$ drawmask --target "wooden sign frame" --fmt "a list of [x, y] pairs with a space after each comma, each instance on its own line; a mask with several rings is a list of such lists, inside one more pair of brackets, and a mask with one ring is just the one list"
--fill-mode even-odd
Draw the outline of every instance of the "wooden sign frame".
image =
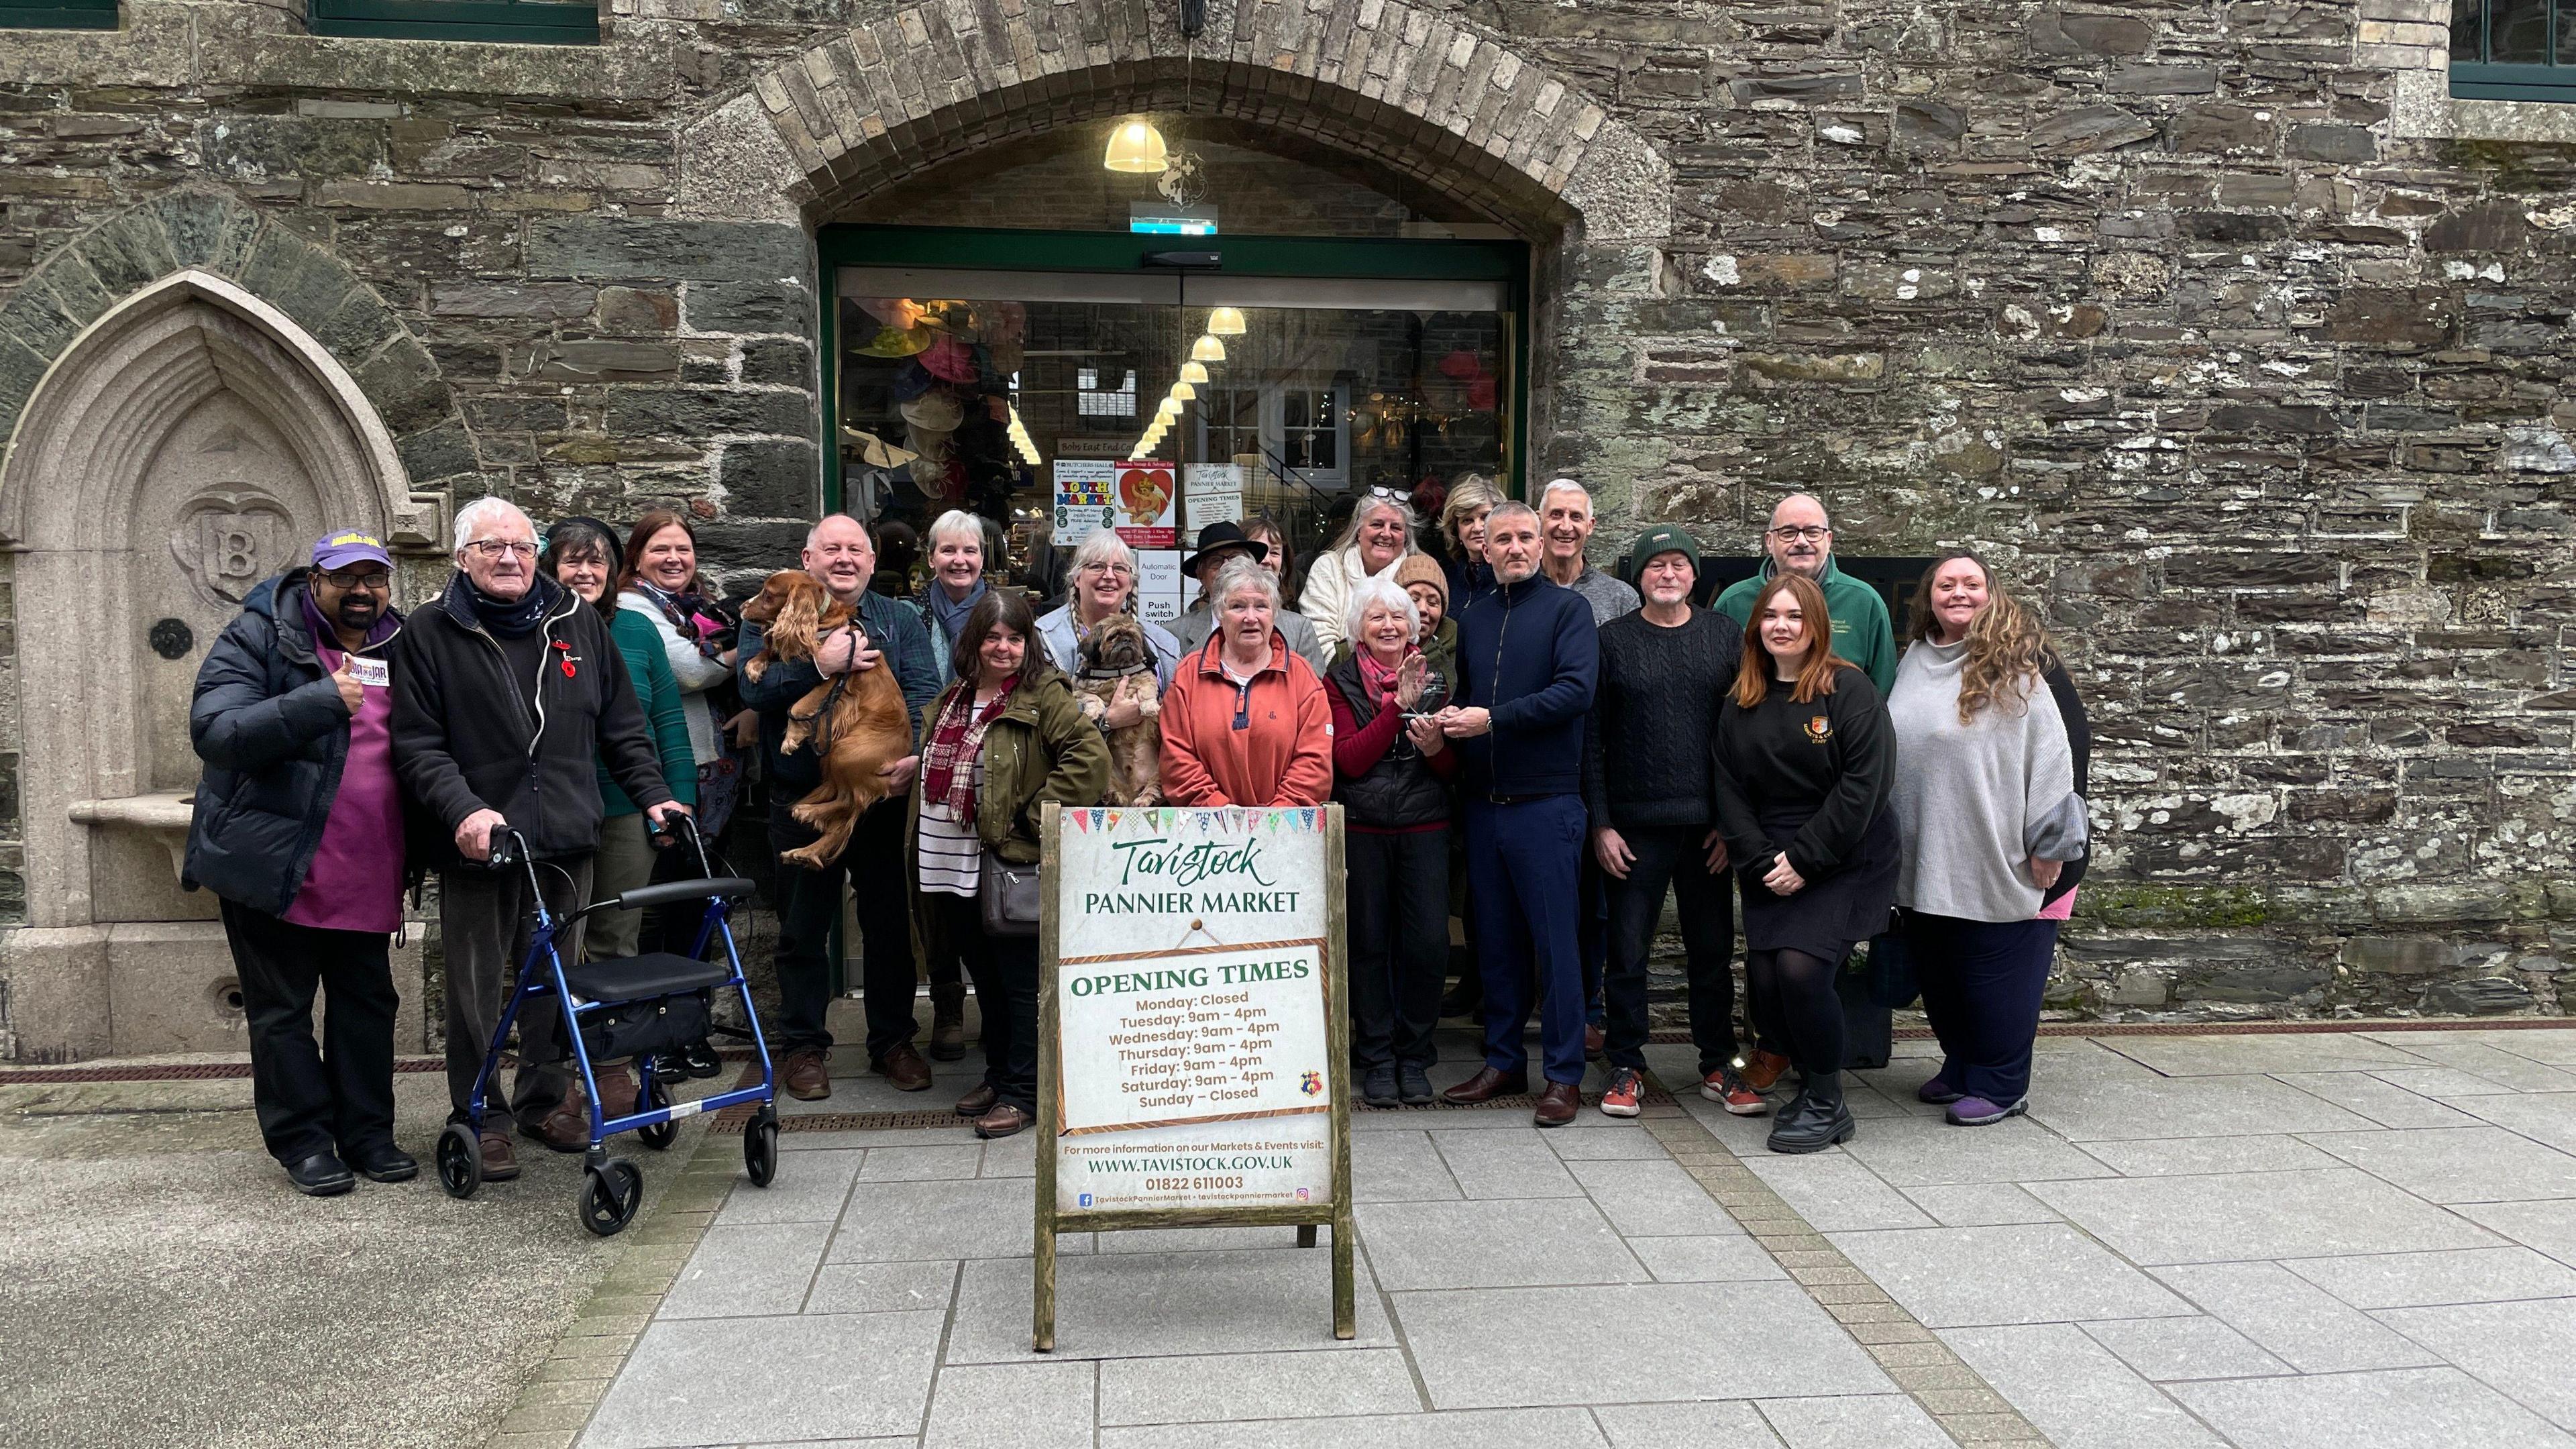
[[1330, 1085], [1329, 1126], [1334, 1185], [1330, 1202], [1267, 1206], [1062, 1211], [1056, 1202], [1063, 1057], [1057, 1001], [1060, 949], [1058, 897], [1062, 865], [1062, 806], [1050, 802], [1042, 807], [1042, 909], [1040, 929], [1039, 1040], [1035, 1169], [1033, 1348], [1042, 1354], [1055, 1350], [1057, 1233], [1193, 1227], [1295, 1227], [1299, 1248], [1316, 1246], [1318, 1226], [1330, 1224], [1334, 1336], [1345, 1341], [1357, 1336], [1349, 1114], [1351, 1092], [1343, 811], [1339, 805], [1324, 806], [1326, 928], [1323, 991]]

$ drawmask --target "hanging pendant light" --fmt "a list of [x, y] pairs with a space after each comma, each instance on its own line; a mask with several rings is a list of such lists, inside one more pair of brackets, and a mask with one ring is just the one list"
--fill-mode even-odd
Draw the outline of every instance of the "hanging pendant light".
[[1163, 135], [1149, 121], [1137, 119], [1125, 122], [1114, 129], [1107, 146], [1102, 164], [1112, 172], [1140, 174], [1160, 174], [1167, 167], [1167, 150]]
[[1194, 344], [1189, 355], [1190, 360], [1201, 363], [1221, 363], [1226, 360], [1224, 345], [1214, 335], [1203, 335]]
[[1178, 375], [1182, 382], [1194, 385], [1205, 384], [1210, 381], [1210, 376], [1205, 366], [1196, 360], [1183, 363]]
[[1212, 309], [1207, 328], [1208, 334], [1216, 336], [1235, 336], [1244, 334], [1246, 330], [1246, 321], [1240, 309], [1230, 306], [1223, 306]]
[[1167, 396], [1157, 407], [1157, 416], [1166, 419], [1177, 418], [1182, 412], [1181, 403]]
[[1194, 401], [1197, 395], [1195, 387], [1189, 382], [1185, 380], [1176, 383], [1171, 390], [1170, 397], [1183, 402]]

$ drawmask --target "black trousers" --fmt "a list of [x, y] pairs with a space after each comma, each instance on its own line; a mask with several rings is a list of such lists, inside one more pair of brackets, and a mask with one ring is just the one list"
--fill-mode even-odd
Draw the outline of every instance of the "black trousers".
[[[375, 933], [326, 930], [292, 924], [277, 916], [225, 900], [220, 911], [244, 1000], [252, 1065], [255, 1113], [267, 1149], [279, 1162], [290, 1164], [336, 1148], [349, 1153], [393, 1140], [394, 1023], [399, 1000], [390, 975], [388, 936]], [[327, 994], [322, 1045], [316, 1044], [311, 1017], [317, 989]]]
[[986, 1060], [984, 1083], [992, 1087], [998, 1100], [1035, 1114], [1038, 1064], [1038, 938], [1034, 936], [992, 936], [983, 931], [980, 902], [974, 898], [934, 891], [924, 893], [924, 900], [939, 916], [942, 933], [956, 949], [973, 984], [981, 1011], [981, 1038]]
[[[863, 951], [862, 983], [870, 1062], [915, 1038], [919, 1027], [913, 1012], [917, 974], [913, 953], [902, 851], [908, 798], [889, 797], [862, 814], [839, 858], [819, 870], [781, 863], [775, 877], [780, 934], [773, 958], [783, 1003], [776, 1046], [782, 1051], [828, 1048], [834, 1043], [825, 1021], [831, 995], [830, 938], [839, 917], [845, 880], [854, 898]], [[774, 789], [768, 827], [773, 851], [798, 850], [819, 837], [789, 813], [801, 793]]]
[[1643, 1069], [1648, 1031], [1648, 958], [1668, 888], [1674, 896], [1686, 955], [1687, 1010], [1701, 1077], [1731, 1063], [1736, 1053], [1732, 962], [1734, 927], [1730, 872], [1706, 869], [1705, 825], [1639, 827], [1619, 831], [1635, 858], [1625, 881], [1604, 874], [1610, 914], [1611, 953], [1604, 992], [1607, 1015], [1605, 1058], [1613, 1065]]
[[1433, 1039], [1448, 956], [1449, 847], [1447, 830], [1384, 835], [1347, 829], [1345, 837], [1352, 1035], [1350, 1061], [1354, 1072], [1407, 1064], [1427, 1069], [1438, 1059]]

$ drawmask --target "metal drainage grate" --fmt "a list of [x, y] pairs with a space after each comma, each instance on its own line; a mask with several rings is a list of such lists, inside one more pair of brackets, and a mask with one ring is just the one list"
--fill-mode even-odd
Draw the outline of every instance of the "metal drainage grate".
[[[968, 1126], [972, 1120], [949, 1111], [929, 1110], [867, 1113], [824, 1113], [781, 1116], [781, 1133], [907, 1130]], [[1534, 1094], [1518, 1094], [1468, 1106], [1439, 1100], [1429, 1106], [1357, 1110], [1371, 1112], [1434, 1114], [1500, 1110], [1533, 1110], [1538, 1100]], [[726, 1110], [714, 1119], [709, 1130], [718, 1134], [739, 1134], [757, 1109], [745, 1106]], [[1640, 1104], [1671, 1106], [1675, 1099], [1650, 1078]], [[1583, 1096], [1583, 1105], [1597, 1105], [1598, 1095]]]

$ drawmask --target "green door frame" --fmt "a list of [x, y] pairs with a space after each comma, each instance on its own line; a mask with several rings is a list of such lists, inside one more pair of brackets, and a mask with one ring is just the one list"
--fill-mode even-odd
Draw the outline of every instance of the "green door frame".
[[[1511, 497], [1526, 497], [1530, 252], [1525, 242], [1217, 236], [1207, 237], [1002, 229], [929, 228], [849, 224], [818, 229], [824, 492], [825, 511], [838, 510], [842, 501], [838, 417], [838, 270], [845, 266], [902, 266], [965, 270], [1293, 277], [1495, 281], [1505, 286], [1504, 327], [1511, 413], [1503, 482]], [[1223, 264], [1213, 269], [1178, 269], [1148, 264], [1148, 255], [1182, 252], [1217, 252]]]

